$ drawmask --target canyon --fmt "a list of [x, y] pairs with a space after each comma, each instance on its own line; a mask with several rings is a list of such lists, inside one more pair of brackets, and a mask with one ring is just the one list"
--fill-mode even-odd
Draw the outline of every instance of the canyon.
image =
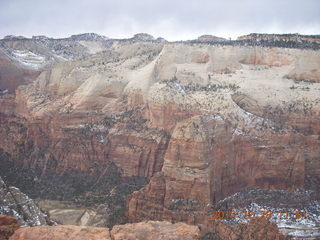
[[[9, 37], [0, 41], [0, 175], [5, 182], [20, 189], [46, 210], [59, 223], [69, 224], [112, 228], [127, 223], [137, 224], [151, 220], [196, 225], [202, 235], [215, 234], [232, 240], [259, 226], [271, 229], [264, 239], [283, 239], [277, 229], [288, 237], [315, 239], [320, 236], [319, 215], [320, 185], [320, 54], [319, 36], [301, 36], [298, 42], [294, 37], [265, 36], [259, 42], [252, 34], [233, 41], [207, 35], [191, 41], [171, 42], [145, 34], [137, 34], [131, 39], [111, 39], [94, 34], [83, 34], [61, 39], [53, 39], [42, 36], [30, 39]], [[210, 213], [215, 210], [227, 210], [270, 209], [274, 216], [269, 222], [260, 220], [250, 223], [248, 218], [211, 220]], [[275, 214], [284, 211], [308, 211], [308, 219], [281, 219]]]

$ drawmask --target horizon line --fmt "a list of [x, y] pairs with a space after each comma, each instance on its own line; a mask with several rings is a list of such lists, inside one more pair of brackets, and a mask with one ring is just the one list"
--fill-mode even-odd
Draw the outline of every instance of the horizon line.
[[[94, 34], [98, 35], [102, 37], [105, 37], [110, 40], [119, 40], [130, 39], [134, 38], [135, 35], [140, 34], [147, 34], [153, 37], [154, 39], [155, 40], [159, 38], [167, 39], [163, 37], [160, 35], [159, 37], [155, 37], [151, 34], [146, 32], [138, 32], [130, 37], [118, 36], [114, 37], [110, 37], [104, 34], [99, 33], [95, 32], [81, 32], [77, 33], [72, 33], [68, 36], [63, 37], [55, 36], [51, 36], [44, 34], [39, 33], [39, 34], [22, 35], [18, 34], [8, 34], [1, 36], [0, 40], [5, 40], [6, 36], [7, 37], [26, 39], [32, 39], [35, 37], [43, 36], [49, 39], [65, 39], [70, 38], [73, 36], [88, 34]], [[223, 38], [227, 40], [236, 40], [240, 37], [247, 36], [254, 34], [263, 35], [292, 35], [305, 36], [309, 36], [320, 37], [320, 34], [304, 34], [297, 32], [281, 32], [283, 33], [276, 32], [278, 33], [272, 32], [274, 33], [268, 32], [250, 32], [248, 33], [239, 35], [235, 38], [216, 35], [208, 33], [205, 33], [198, 36], [194, 38], [171, 40], [172, 41], [182, 41], [195, 40], [203, 36], [211, 36], [219, 38]]]

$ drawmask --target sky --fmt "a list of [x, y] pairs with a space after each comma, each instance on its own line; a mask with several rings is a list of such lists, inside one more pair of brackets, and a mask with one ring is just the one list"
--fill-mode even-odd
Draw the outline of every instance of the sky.
[[238, 36], [254, 32], [261, 33], [287, 33], [320, 34], [320, 0], [196, 0], [73, 0], [0, 0], [0, 39], [7, 35], [21, 35], [28, 37], [35, 35], [45, 35], [49, 37], [66, 37], [77, 33], [94, 32], [112, 38], [130, 38], [136, 33], [145, 32], [157, 37], [163, 37], [169, 41], [194, 39], [203, 34], [207, 34], [234, 39]]

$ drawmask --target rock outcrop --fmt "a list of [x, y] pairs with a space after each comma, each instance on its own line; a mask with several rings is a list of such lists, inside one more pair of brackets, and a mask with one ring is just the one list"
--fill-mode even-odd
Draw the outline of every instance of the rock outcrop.
[[0, 177], [0, 214], [10, 215], [18, 219], [20, 225], [32, 226], [45, 225], [51, 223], [49, 219], [46, 215], [42, 213], [35, 203], [29, 197], [24, 194], [18, 189], [14, 187], [8, 187]]
[[200, 232], [198, 227], [189, 225], [183, 223], [179, 223], [173, 224], [169, 222], [147, 221], [148, 222], [143, 222], [132, 224], [118, 225], [114, 226], [111, 232], [111, 235], [114, 240], [131, 239], [159, 240], [165, 239], [170, 240], [176, 240], [180, 239], [189, 240], [196, 240], [200, 238]]
[[55, 226], [49, 227], [43, 226], [28, 228], [22, 228], [18, 229], [10, 239], [11, 240], [34, 240], [38, 239], [47, 240], [65, 240], [69, 239], [86, 240], [111, 240], [110, 234], [108, 229], [106, 228], [82, 227], [76, 226], [62, 225]]
[[168, 222], [153, 221], [149, 221], [132, 224], [118, 225], [114, 226], [112, 230], [106, 228], [84, 227], [66, 225], [62, 225], [47, 227], [43, 226], [37, 227], [21, 228], [15, 231], [10, 240], [33, 240], [41, 238], [43, 240], [64, 240], [68, 239], [105, 240], [133, 240], [137, 239], [142, 240], [198, 240], [210, 240], [214, 239], [219, 240], [227, 240], [246, 239], [253, 240], [257, 239], [266, 240], [282, 240], [286, 239], [285, 236], [280, 233], [276, 225], [265, 220], [254, 220], [249, 223], [241, 223], [233, 226], [220, 222], [216, 222], [214, 230], [216, 231], [207, 233], [201, 236], [199, 228], [195, 226], [184, 224], [186, 223], [177, 223], [173, 224]]
[[13, 234], [20, 226], [15, 218], [3, 215], [0, 214], [0, 240], [8, 240]]
[[168, 222], [162, 222], [150, 221], [133, 224], [119, 225], [114, 226], [111, 231], [107, 228], [82, 227], [63, 225], [48, 227], [19, 228], [9, 240], [33, 240], [41, 238], [43, 240], [65, 240], [69, 239], [86, 240], [132, 240], [136, 239], [151, 240], [178, 240], [182, 239], [187, 240], [196, 240], [200, 239], [200, 232], [198, 227], [180, 223], [173, 224]]

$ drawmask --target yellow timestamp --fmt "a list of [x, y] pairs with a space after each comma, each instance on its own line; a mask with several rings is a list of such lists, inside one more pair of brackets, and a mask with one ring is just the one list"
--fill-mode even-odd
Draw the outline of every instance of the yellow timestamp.
[[276, 218], [281, 219], [279, 220], [293, 218], [297, 220], [300, 219], [306, 219], [307, 217], [307, 212], [306, 210], [284, 211], [279, 211], [263, 210], [257, 211], [245, 210], [241, 211], [231, 210], [214, 210], [216, 211], [212, 211], [210, 215], [210, 219], [215, 220], [219, 220], [226, 219], [224, 220], [233, 219], [240, 219], [238, 218], [247, 219], [272, 219]]

